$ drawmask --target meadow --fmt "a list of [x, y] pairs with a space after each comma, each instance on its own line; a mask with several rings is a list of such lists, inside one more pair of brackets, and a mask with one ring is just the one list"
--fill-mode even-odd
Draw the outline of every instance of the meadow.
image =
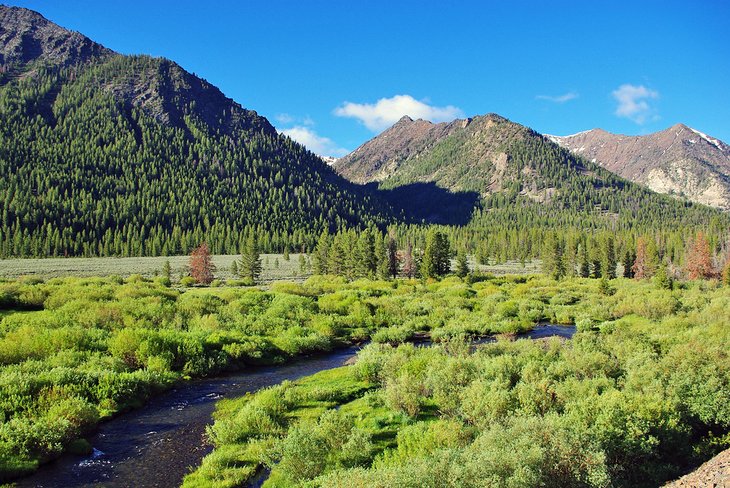
[[708, 282], [687, 282], [672, 290], [660, 289], [650, 281], [614, 280], [608, 293], [591, 280], [578, 279], [556, 282], [539, 276], [520, 281], [490, 280], [466, 286], [450, 282], [430, 285], [449, 295], [474, 293], [473, 309], [458, 324], [474, 323], [481, 311], [495, 323], [512, 314], [527, 319], [575, 323], [579, 330], [571, 340], [552, 338], [539, 341], [515, 340], [508, 333], [495, 343], [471, 348], [464, 334], [447, 334], [437, 347], [425, 348], [395, 341], [370, 344], [359, 353], [355, 364], [289, 382], [238, 399], [221, 401], [208, 435], [216, 448], [185, 481], [184, 487], [242, 486], [253, 479], [265, 479], [263, 487], [538, 487], [657, 487], [706, 460], [730, 444], [730, 290]]
[[[303, 354], [329, 350], [371, 338], [380, 342], [401, 342], [424, 330], [437, 339], [464, 334], [516, 333], [527, 330], [542, 319], [571, 321], [563, 316], [560, 304], [550, 308], [539, 302], [506, 301], [503, 293], [478, 306], [477, 291], [457, 278], [426, 284], [416, 281], [377, 281], [363, 280], [347, 283], [343, 278], [314, 276], [301, 283], [277, 281], [266, 288], [237, 286], [197, 287], [166, 286], [163, 278], [149, 279], [137, 274], [128, 277], [54, 278], [25, 277], [0, 283], [0, 475], [2, 481], [33, 470], [67, 450], [82, 451], [91, 449], [83, 437], [99, 422], [126, 410], [139, 407], [151, 396], [170, 387], [177, 381], [260, 365], [282, 363]], [[491, 285], [507, 289], [527, 277], [494, 278]]]
[[[187, 275], [190, 256], [157, 256], [155, 257], [104, 257], [82, 258], [78, 257], [33, 259], [34, 258], [20, 258], [0, 259], [0, 278], [15, 279], [26, 276], [35, 276], [45, 279], [61, 277], [101, 277], [115, 275], [126, 277], [137, 274], [150, 278], [160, 275], [166, 261], [170, 262], [173, 281], [178, 280], [181, 275]], [[284, 254], [261, 254], [262, 266], [261, 281], [266, 283], [279, 280], [302, 281], [311, 275], [310, 257], [305, 254], [306, 265], [302, 270], [299, 253], [290, 253], [288, 261]], [[485, 265], [476, 263], [473, 257], [469, 257], [470, 268], [481, 273], [490, 273], [498, 275], [511, 274], [532, 274], [540, 272], [541, 264], [539, 260], [523, 263], [515, 261]], [[212, 261], [216, 267], [215, 278], [229, 280], [237, 278], [230, 272], [233, 262], [240, 259], [240, 255], [212, 255]]]

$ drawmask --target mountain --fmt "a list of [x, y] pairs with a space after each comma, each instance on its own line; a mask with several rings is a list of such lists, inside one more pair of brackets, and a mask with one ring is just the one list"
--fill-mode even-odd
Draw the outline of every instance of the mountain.
[[394, 192], [393, 203], [424, 219], [447, 222], [450, 215], [472, 209], [467, 222], [501, 219], [505, 222], [523, 220], [534, 225], [563, 222], [559, 225], [614, 226], [618, 223], [626, 227], [639, 224], [650, 226], [705, 221], [712, 212], [662, 196], [621, 178], [586, 159], [568, 151], [535, 131], [494, 114], [436, 124], [404, 117], [393, 126], [336, 162], [334, 166], [339, 173], [354, 182], [371, 184], [381, 190]]
[[379, 195], [338, 176], [324, 161], [274, 129], [267, 119], [227, 98], [219, 89], [167, 59], [119, 55], [82, 35], [59, 27], [34, 11], [0, 5], [0, 173], [0, 256], [93, 255], [132, 255], [182, 253], [206, 239], [214, 252], [237, 252], [244, 235], [255, 231], [264, 250], [311, 246], [322, 229], [372, 224], [385, 225], [397, 214]]
[[683, 197], [696, 202], [730, 211], [730, 146], [721, 141], [682, 124], [677, 124], [665, 130], [645, 136], [627, 136], [609, 133], [601, 129], [595, 129], [564, 137], [548, 136], [551, 140], [576, 153], [627, 179], [644, 185], [657, 192]]

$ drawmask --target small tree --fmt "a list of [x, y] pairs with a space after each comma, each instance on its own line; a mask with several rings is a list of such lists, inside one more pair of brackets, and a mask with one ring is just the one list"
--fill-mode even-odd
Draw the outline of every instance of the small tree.
[[448, 240], [445, 234], [435, 229], [431, 229], [427, 235], [421, 266], [421, 273], [424, 278], [434, 278], [443, 276], [450, 271], [450, 248]]
[[654, 281], [657, 287], [661, 289], [667, 289], [671, 290], [673, 287], [673, 281], [669, 273], [666, 263], [662, 261], [657, 269], [654, 277]]
[[457, 253], [456, 260], [456, 273], [460, 278], [464, 278], [468, 275], [470, 271], [468, 263], [467, 253], [463, 250]]
[[688, 252], [686, 260], [686, 271], [689, 278], [693, 280], [698, 279], [705, 279], [713, 277], [714, 273], [709, 242], [703, 232], [698, 232]]
[[579, 275], [583, 278], [590, 278], [590, 263], [588, 251], [586, 242], [585, 241], [580, 245], [579, 256], [580, 265]]
[[616, 278], [616, 267], [617, 265], [614, 241], [612, 237], [608, 236], [604, 242], [602, 266], [602, 276], [608, 279], [612, 279]]
[[215, 269], [212, 261], [207, 243], [203, 243], [192, 251], [190, 257], [190, 273], [192, 278], [199, 284], [209, 284], [213, 281]]
[[723, 284], [727, 286], [730, 286], [730, 256], [727, 257], [725, 265], [723, 269], [722, 278]]
[[233, 277], [237, 277], [239, 275], [238, 264], [236, 260], [234, 260], [231, 265], [230, 267], [230, 271]]
[[629, 249], [627, 248], [624, 255], [623, 262], [623, 277], [628, 278], [634, 278], [634, 273], [632, 268], [634, 263], [636, 259], [636, 255]]
[[563, 253], [564, 249], [563, 244], [559, 237], [549, 234], [542, 254], [543, 272], [557, 280], [558, 280], [564, 277], [566, 273]]
[[239, 267], [239, 272], [242, 277], [247, 278], [254, 282], [258, 281], [262, 271], [262, 263], [257, 241], [255, 235], [251, 234], [246, 241], [240, 260]]
[[384, 239], [379, 234], [375, 236], [375, 248], [376, 268], [378, 278], [383, 279], [389, 279], [389, 270], [387, 250], [387, 245]]
[[169, 260], [166, 260], [164, 264], [163, 263], [162, 274], [161, 283], [165, 286], [170, 286], [172, 282], [171, 281], [171, 266]]
[[388, 261], [388, 267], [389, 273], [392, 278], [396, 278], [398, 276], [399, 268], [399, 260], [396, 240], [395, 239], [392, 233], [388, 235], [387, 251]]
[[304, 253], [300, 253], [298, 261], [299, 261], [299, 267], [300, 273], [304, 274], [305, 273], [307, 272], [307, 260]]

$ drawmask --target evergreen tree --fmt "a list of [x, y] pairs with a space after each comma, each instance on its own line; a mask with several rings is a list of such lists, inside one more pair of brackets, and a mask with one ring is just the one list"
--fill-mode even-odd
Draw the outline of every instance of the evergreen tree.
[[563, 252], [563, 243], [559, 237], [551, 233], [548, 237], [543, 253], [543, 272], [558, 280], [564, 277], [566, 273]]
[[230, 272], [231, 274], [234, 278], [239, 276], [238, 264], [236, 260], [234, 260], [231, 264], [230, 268]]
[[730, 256], [726, 257], [726, 261], [722, 274], [722, 281], [725, 286], [730, 286]]
[[299, 270], [301, 274], [305, 274], [307, 271], [307, 259], [305, 255], [306, 254], [300, 253], [299, 256]]
[[315, 250], [312, 256], [312, 265], [314, 274], [321, 275], [329, 273], [329, 258], [331, 242], [328, 231], [325, 229], [320, 236]]
[[379, 235], [375, 235], [375, 254], [377, 271], [376, 274], [379, 279], [387, 279], [390, 277], [387, 244], [385, 240]]
[[370, 229], [366, 229], [360, 233], [357, 239], [357, 251], [355, 255], [357, 256], [357, 262], [355, 263], [357, 272], [356, 275], [360, 277], [371, 277], [375, 275], [377, 268], [377, 262], [375, 251], [375, 237], [373, 233]]
[[162, 283], [166, 286], [170, 286], [172, 282], [171, 281], [171, 277], [172, 273], [169, 259], [168, 261], [167, 259], [163, 265], [162, 272]]
[[623, 266], [623, 277], [628, 278], [634, 278], [634, 273], [632, 268], [634, 263], [636, 259], [636, 255], [631, 250], [627, 248], [625, 252], [622, 264]]
[[579, 259], [580, 263], [580, 269], [579, 274], [582, 278], [586, 278], [590, 277], [590, 263], [589, 256], [585, 240], [581, 244], [579, 253], [580, 257]]
[[602, 276], [608, 279], [612, 279], [616, 278], [616, 268], [617, 264], [614, 243], [613, 237], [607, 236], [604, 242], [602, 269]]
[[422, 260], [420, 267], [422, 278], [436, 278], [446, 275], [450, 270], [450, 251], [448, 239], [444, 233], [432, 227], [428, 232]]
[[467, 253], [463, 250], [456, 254], [456, 275], [463, 279], [468, 275], [470, 271], [468, 263]]
[[665, 262], [661, 260], [661, 262], [656, 270], [654, 277], [654, 282], [658, 288], [663, 289], [667, 289], [671, 290], [673, 287], [673, 281], [669, 274], [668, 268]]
[[396, 278], [398, 276], [399, 268], [399, 261], [397, 245], [395, 238], [391, 232], [388, 236], [387, 250], [388, 268], [389, 273], [392, 278]]
[[250, 279], [254, 284], [259, 280], [262, 270], [262, 262], [257, 240], [255, 234], [251, 233], [247, 239], [242, 252], [238, 268], [240, 276]]

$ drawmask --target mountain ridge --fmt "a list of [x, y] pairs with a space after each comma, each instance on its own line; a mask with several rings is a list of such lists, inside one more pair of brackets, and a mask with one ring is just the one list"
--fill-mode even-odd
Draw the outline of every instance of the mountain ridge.
[[647, 135], [631, 136], [611, 133], [602, 129], [593, 129], [568, 136], [545, 135], [552, 141], [580, 155], [625, 178], [644, 185], [657, 192], [670, 194], [724, 210], [730, 210], [730, 145], [679, 122], [662, 131]]
[[207, 239], [213, 252], [236, 253], [244, 236], [254, 232], [260, 235], [262, 250], [310, 247], [324, 228], [336, 229], [342, 226], [386, 225], [398, 213], [381, 197], [338, 176], [324, 161], [288, 137], [278, 133], [266, 118], [228, 98], [219, 89], [167, 59], [118, 54], [27, 9], [0, 6], [0, 170], [6, 175], [0, 185], [0, 255], [129, 255], [183, 253]]

